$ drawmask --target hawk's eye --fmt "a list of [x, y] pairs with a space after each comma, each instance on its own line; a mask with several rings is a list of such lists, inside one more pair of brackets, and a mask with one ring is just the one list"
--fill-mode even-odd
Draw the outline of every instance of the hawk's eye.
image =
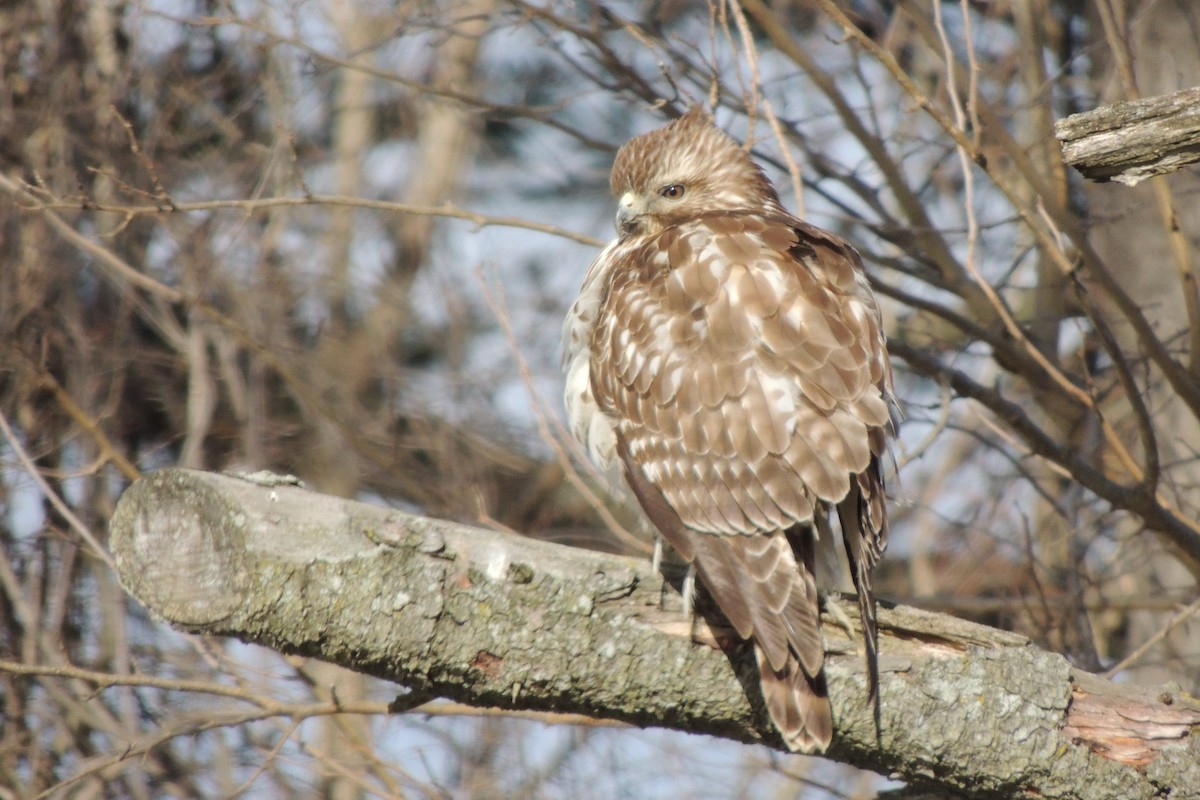
[[663, 197], [671, 199], [679, 199], [685, 194], [685, 187], [680, 184], [671, 184], [663, 187], [659, 190], [659, 194]]

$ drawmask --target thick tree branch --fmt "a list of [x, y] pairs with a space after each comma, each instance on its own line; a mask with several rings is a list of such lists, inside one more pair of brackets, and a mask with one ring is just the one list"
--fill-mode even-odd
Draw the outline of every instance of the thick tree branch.
[[1117, 181], [1131, 186], [1152, 175], [1169, 173], [1200, 160], [1200, 86], [1163, 96], [1110, 104], [1056, 121], [1055, 134], [1061, 144], [1064, 160], [1087, 178], [1100, 182]]
[[[314, 656], [407, 685], [419, 696], [441, 695], [477, 706], [562, 711], [781, 746], [761, 707], [752, 655], [737, 647], [730, 655], [695, 643], [679, 610], [662, 610], [662, 580], [643, 562], [430, 519], [278, 485], [186, 470], [165, 470], [138, 481], [123, 496], [111, 524], [111, 547], [126, 588], [156, 614], [183, 628], [255, 642], [285, 652]], [[837, 619], [853, 615], [852, 604], [830, 599], [829, 605], [850, 612], [826, 617], [830, 689], [837, 730], [830, 757], [964, 795], [1057, 798], [1194, 798], [1200, 782], [1200, 704], [1178, 693], [1147, 693], [1077, 672], [1062, 657], [1035, 648], [1020, 636], [905, 607], [881, 610], [882, 728], [877, 741], [860, 658]]]

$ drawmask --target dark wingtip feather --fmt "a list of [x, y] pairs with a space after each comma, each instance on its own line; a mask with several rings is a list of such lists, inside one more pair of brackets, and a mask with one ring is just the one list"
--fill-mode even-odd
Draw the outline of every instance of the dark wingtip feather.
[[868, 683], [868, 702], [873, 702], [877, 737], [881, 735], [881, 711], [879, 693], [878, 641], [875, 598], [873, 593], [872, 576], [873, 569], [887, 542], [887, 525], [886, 511], [882, 505], [883, 486], [877, 457], [868, 471], [860, 475], [851, 485], [851, 493], [837, 508], [842, 527], [843, 537], [850, 563], [851, 575], [858, 595], [860, 616], [862, 624]]

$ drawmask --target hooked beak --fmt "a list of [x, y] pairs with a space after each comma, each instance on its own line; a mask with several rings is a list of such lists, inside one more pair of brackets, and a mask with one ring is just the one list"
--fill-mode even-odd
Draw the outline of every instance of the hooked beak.
[[619, 200], [615, 220], [615, 226], [619, 235], [625, 235], [631, 233], [636, 227], [636, 221], [645, 211], [634, 192], [626, 192]]

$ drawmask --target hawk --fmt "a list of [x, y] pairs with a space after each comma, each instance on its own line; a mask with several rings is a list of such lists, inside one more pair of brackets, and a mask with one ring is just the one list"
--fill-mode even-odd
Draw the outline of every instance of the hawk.
[[836, 510], [858, 596], [868, 669], [869, 697], [876, 698], [878, 674], [872, 571], [886, 545], [888, 527], [881, 464], [892, 428], [891, 375], [879, 310], [855, 250], [840, 238], [788, 214], [762, 169], [698, 105], [665, 127], [634, 137], [617, 152], [610, 183], [617, 201], [617, 236], [593, 261], [564, 326], [565, 401], [572, 431], [600, 467], [617, 466], [653, 525], [688, 563], [741, 638], [752, 639], [768, 714], [791, 751], [824, 752], [833, 735], [814, 565], [817, 536], [830, 534], [830, 517]]

